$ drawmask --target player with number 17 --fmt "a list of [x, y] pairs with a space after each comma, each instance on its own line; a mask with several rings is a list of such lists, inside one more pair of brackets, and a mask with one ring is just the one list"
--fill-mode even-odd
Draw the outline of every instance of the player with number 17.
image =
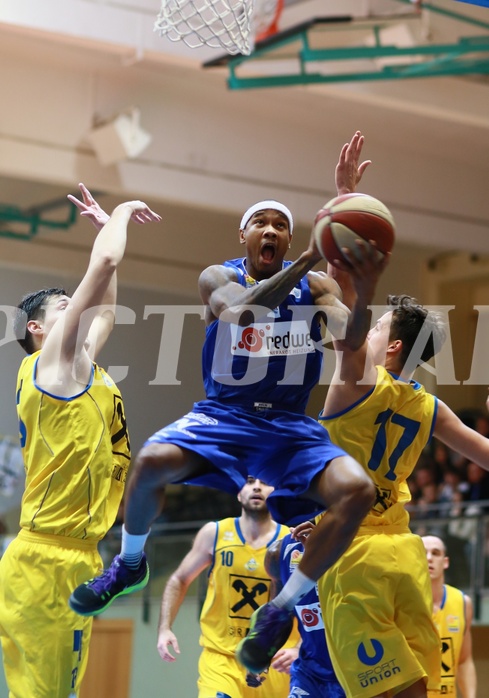
[[343, 249], [343, 258], [327, 268], [342, 288], [344, 302], [351, 309], [345, 335], [334, 341], [336, 367], [320, 419], [333, 441], [349, 452], [360, 463], [375, 485], [377, 498], [345, 554], [319, 579], [318, 590], [334, 669], [348, 696], [376, 697], [394, 693], [399, 698], [423, 698], [438, 686], [440, 665], [439, 639], [431, 617], [431, 584], [422, 540], [410, 531], [406, 504], [411, 500], [407, 481], [423, 450], [433, 435], [453, 450], [489, 470], [489, 440], [463, 424], [447, 405], [426, 391], [412, 376], [416, 367], [431, 359], [442, 347], [446, 334], [441, 315], [424, 307], [408, 295], [389, 296], [385, 312], [370, 330], [370, 310], [379, 277], [389, 259], [359, 239], [355, 254]]

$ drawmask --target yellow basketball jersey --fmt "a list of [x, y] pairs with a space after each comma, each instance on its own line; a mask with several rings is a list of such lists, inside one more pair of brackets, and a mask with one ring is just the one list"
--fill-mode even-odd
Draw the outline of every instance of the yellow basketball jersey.
[[[209, 576], [207, 592], [200, 617], [201, 631], [200, 645], [223, 654], [233, 655], [238, 644], [248, 633], [252, 613], [262, 605], [270, 600], [271, 581], [265, 570], [264, 562], [266, 551], [270, 544], [289, 533], [288, 527], [277, 524], [276, 533], [266, 546], [256, 549], [247, 544], [242, 534], [238, 518], [228, 518], [218, 522], [214, 550], [214, 557]], [[294, 647], [298, 640], [298, 633], [294, 632], [285, 647]]]
[[456, 696], [456, 675], [466, 627], [464, 595], [460, 590], [448, 585], [444, 585], [443, 601], [440, 608], [433, 615], [433, 619], [441, 639], [441, 686], [439, 692], [429, 691], [428, 696], [449, 695]]
[[94, 363], [90, 380], [85, 390], [70, 398], [55, 397], [36, 386], [36, 369], [39, 351], [25, 358], [19, 369], [17, 385], [17, 410], [19, 421], [20, 437], [26, 472], [26, 485], [22, 502], [20, 526], [29, 531], [100, 541], [114, 521], [119, 507], [130, 462], [130, 448], [122, 398], [116, 386], [107, 374]]
[[361, 526], [393, 526], [407, 528], [410, 517], [403, 506], [412, 499], [406, 480], [414, 468], [424, 448], [432, 436], [436, 414], [437, 398], [426, 392], [423, 386], [413, 381], [404, 383], [378, 365], [377, 382], [373, 389], [350, 408], [332, 417], [320, 417], [320, 421], [329, 433], [332, 441], [342, 448], [362, 465], [375, 484], [377, 492], [376, 502]]

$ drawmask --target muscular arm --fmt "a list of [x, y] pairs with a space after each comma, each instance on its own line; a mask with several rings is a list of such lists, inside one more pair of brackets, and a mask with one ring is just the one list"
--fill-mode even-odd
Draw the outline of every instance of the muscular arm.
[[217, 524], [214, 522], [210, 522], [200, 529], [189, 552], [175, 571], [170, 577], [165, 587], [162, 597], [160, 615], [158, 627], [158, 635], [157, 648], [162, 659], [171, 662], [177, 659], [169, 652], [169, 646], [173, 647], [174, 651], [178, 654], [180, 653], [178, 642], [172, 631], [172, 626], [190, 585], [203, 570], [210, 566], [213, 556], [213, 550]]
[[[212, 266], [203, 271], [199, 280], [199, 288], [202, 300], [210, 308], [206, 319], [207, 325], [221, 317], [221, 313], [233, 309], [233, 313], [226, 313], [226, 320], [245, 326], [253, 322], [253, 314], [244, 312], [247, 306], [259, 306], [272, 310], [282, 303], [290, 292], [303, 276], [311, 270], [322, 258], [315, 243], [314, 234], [311, 233], [308, 248], [296, 261], [270, 278], [262, 281], [246, 290], [236, 281], [235, 273], [221, 266]], [[349, 142], [342, 147], [335, 171], [335, 180], [338, 195], [354, 191], [370, 161], [359, 162], [365, 138], [358, 130]], [[330, 299], [322, 305], [330, 306]], [[321, 305], [318, 299], [315, 305]]]
[[476, 698], [477, 690], [477, 680], [474, 661], [472, 654], [472, 644], [471, 627], [473, 616], [473, 607], [470, 597], [464, 595], [466, 618], [466, 627], [458, 665], [457, 672], [457, 685], [460, 692], [461, 698]]
[[225, 313], [222, 319], [228, 322], [235, 322], [245, 326], [253, 322], [253, 312], [246, 312], [246, 308], [252, 306], [263, 307], [270, 310], [275, 308], [286, 299], [290, 292], [306, 273], [312, 269], [322, 258], [316, 250], [310, 248], [294, 262], [271, 277], [246, 289], [237, 282], [235, 272], [231, 269], [218, 265], [211, 266], [204, 270], [199, 279], [199, 289], [202, 300], [208, 307], [209, 311], [206, 319], [207, 325], [219, 318]]

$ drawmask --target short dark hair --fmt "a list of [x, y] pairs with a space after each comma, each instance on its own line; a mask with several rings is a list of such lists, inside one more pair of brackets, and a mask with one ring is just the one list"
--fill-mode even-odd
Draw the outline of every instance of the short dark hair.
[[422, 328], [427, 334], [427, 341], [417, 361], [417, 366], [428, 361], [439, 352], [446, 338], [446, 328], [441, 314], [425, 308], [414, 298], [406, 294], [399, 295], [388, 295], [387, 303], [392, 313], [392, 319], [389, 336], [389, 340], [401, 339], [403, 347], [401, 357], [402, 364], [405, 365]]
[[28, 354], [32, 354], [36, 349], [31, 332], [27, 329], [27, 323], [31, 320], [44, 317], [46, 304], [51, 297], [66, 295], [66, 291], [62, 288], [53, 288], [43, 289], [30, 293], [23, 297], [16, 310], [13, 321], [14, 332], [18, 342], [21, 346]]

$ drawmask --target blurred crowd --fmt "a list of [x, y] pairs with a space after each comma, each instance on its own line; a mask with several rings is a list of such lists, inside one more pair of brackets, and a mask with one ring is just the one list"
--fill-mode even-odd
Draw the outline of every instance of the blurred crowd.
[[[412, 497], [411, 517], [418, 518], [457, 517], [463, 511], [469, 516], [487, 511], [489, 506], [481, 503], [489, 499], [489, 472], [452, 451], [434, 438], [428, 449], [423, 455], [408, 482]], [[470, 427], [489, 438], [489, 416], [484, 413], [468, 410], [459, 414], [460, 418]]]
[[[474, 556], [476, 552], [479, 522], [477, 516], [489, 513], [489, 472], [452, 451], [434, 438], [428, 449], [423, 455], [408, 482], [412, 497], [412, 503], [408, 508], [410, 512], [412, 530], [419, 535], [434, 535], [442, 537], [447, 545], [451, 561], [448, 583], [461, 588], [468, 588], [473, 577]], [[489, 416], [481, 412], [467, 410], [458, 414], [463, 422], [489, 439]], [[479, 543], [485, 559], [483, 566], [484, 586], [489, 580], [489, 526], [486, 526], [484, 532], [479, 531]]]

